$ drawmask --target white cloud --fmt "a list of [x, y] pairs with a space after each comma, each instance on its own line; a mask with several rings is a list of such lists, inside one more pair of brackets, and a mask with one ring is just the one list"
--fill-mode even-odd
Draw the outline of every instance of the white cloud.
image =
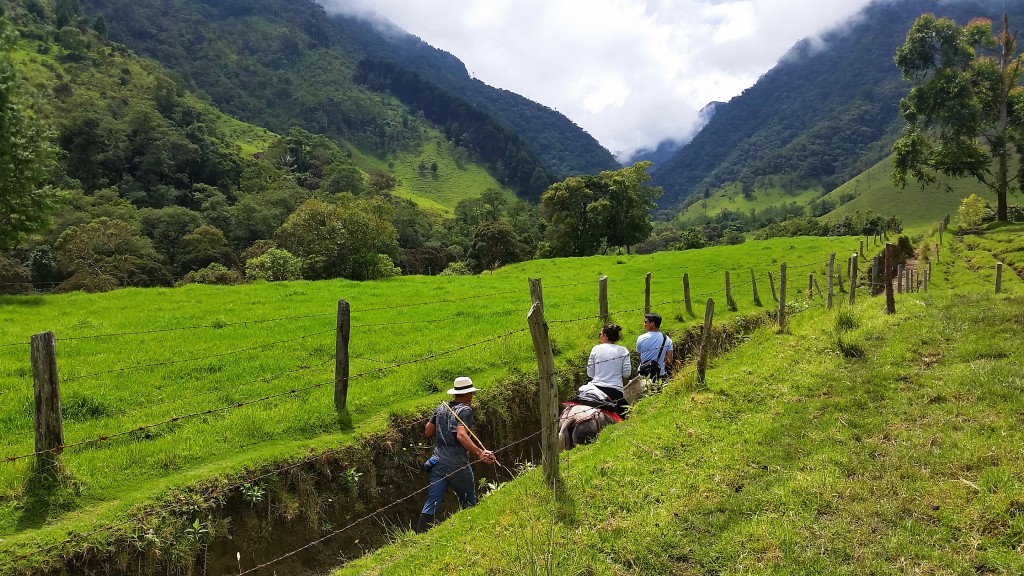
[[687, 136], [697, 119], [697, 111], [710, 101], [726, 101], [748, 87], [773, 66], [794, 43], [846, 21], [870, 0], [831, 0], [824, 2], [797, 0], [320, 0], [328, 10], [355, 13], [376, 12], [432, 45], [458, 56], [474, 76], [493, 86], [508, 89], [559, 111], [590, 133], [615, 154], [627, 155], [641, 147], [654, 147], [663, 139]]

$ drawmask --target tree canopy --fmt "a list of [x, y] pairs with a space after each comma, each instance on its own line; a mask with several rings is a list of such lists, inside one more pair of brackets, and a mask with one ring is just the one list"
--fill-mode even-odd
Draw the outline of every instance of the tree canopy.
[[0, 17], [0, 219], [5, 223], [0, 229], [0, 251], [15, 247], [25, 235], [39, 230], [46, 226], [49, 214], [56, 208], [57, 195], [53, 189], [44, 186], [54, 165], [55, 149], [49, 142], [49, 135], [43, 123], [38, 119], [32, 99], [23, 91], [21, 82], [16, 73], [10, 52], [14, 41], [14, 35], [6, 21]]
[[1008, 31], [1008, 18], [1004, 15], [1001, 32], [993, 33], [992, 21], [976, 18], [961, 28], [952, 19], [926, 14], [917, 19], [908, 33], [904, 44], [896, 51], [895, 60], [904, 78], [915, 83], [908, 96], [901, 101], [901, 112], [907, 123], [902, 136], [893, 146], [894, 158], [893, 182], [900, 187], [905, 186], [909, 174], [923, 183], [935, 183], [939, 173], [952, 177], [974, 177], [997, 195], [997, 220], [1007, 221], [1007, 193], [1011, 185], [1019, 176], [1011, 178], [1008, 172], [1013, 147], [1018, 158], [1024, 149], [1024, 89], [1020, 85], [1023, 70], [1021, 57], [1016, 53], [1015, 36]]
[[655, 206], [655, 201], [661, 194], [661, 188], [643, 185], [651, 178], [645, 171], [651, 166], [651, 162], [638, 162], [632, 166], [614, 171], [604, 171], [597, 175], [574, 176], [551, 186], [541, 197], [541, 213], [549, 224], [548, 233], [552, 256], [582, 256], [595, 254], [614, 246], [629, 247], [647, 238], [653, 229], [649, 213]]

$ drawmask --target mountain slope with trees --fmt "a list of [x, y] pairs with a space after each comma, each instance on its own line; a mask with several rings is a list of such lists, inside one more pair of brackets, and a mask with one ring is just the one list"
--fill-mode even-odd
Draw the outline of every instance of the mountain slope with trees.
[[[960, 24], [980, 16], [999, 20], [1001, 7], [976, 1], [938, 2], [931, 0], [910, 0], [901, 2], [877, 2], [869, 5], [850, 26], [827, 33], [820, 42], [802, 41], [752, 87], [718, 108], [708, 125], [655, 173], [654, 184], [664, 187], [663, 207], [671, 206], [694, 196], [700, 197], [728, 184], [738, 184], [747, 191], [762, 187], [766, 180], [784, 181], [792, 189], [820, 188], [828, 192], [887, 157], [903, 125], [899, 115], [899, 101], [911, 88], [902, 78], [892, 59], [915, 19], [926, 11], [954, 18]], [[1005, 6], [1010, 13], [1024, 13], [1024, 2], [1012, 1]]]

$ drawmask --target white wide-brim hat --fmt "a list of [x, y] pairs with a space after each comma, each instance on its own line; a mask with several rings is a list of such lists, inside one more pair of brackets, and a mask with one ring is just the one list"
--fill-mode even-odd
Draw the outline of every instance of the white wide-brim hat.
[[454, 387], [448, 390], [447, 394], [458, 395], [479, 391], [479, 389], [473, 386], [472, 380], [468, 377], [457, 377], [454, 381]]

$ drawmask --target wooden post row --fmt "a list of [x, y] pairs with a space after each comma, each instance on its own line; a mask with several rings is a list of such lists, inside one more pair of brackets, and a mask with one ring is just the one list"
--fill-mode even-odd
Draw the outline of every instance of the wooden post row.
[[31, 359], [33, 374], [35, 411], [34, 415], [35, 435], [35, 452], [39, 453], [36, 458], [37, 470], [51, 469], [59, 460], [64, 441], [59, 380], [56, 357], [56, 343], [54, 333], [49, 331], [31, 336]]
[[338, 302], [336, 337], [336, 365], [334, 402], [336, 410], [344, 410], [346, 406], [350, 372], [349, 353], [350, 331], [350, 304], [345, 300], [341, 298]]
[[833, 283], [834, 279], [834, 274], [835, 252], [831, 252], [828, 261], [827, 295], [827, 308], [832, 310], [834, 302], [834, 287]]
[[541, 434], [542, 468], [546, 483], [554, 487], [559, 483], [559, 443], [557, 430], [558, 408], [558, 390], [554, 360], [548, 333], [548, 326], [544, 318], [542, 306], [536, 300], [531, 307], [527, 316], [538, 366], [540, 405], [542, 428]]
[[752, 267], [750, 270], [751, 275], [751, 279], [753, 294], [753, 301], [755, 305], [759, 307], [762, 306], [757, 287], [756, 274]]
[[685, 307], [687, 314], [691, 317], [695, 315], [693, 311], [691, 297], [688, 273], [684, 273], [682, 281], [683, 287]]
[[892, 275], [895, 257], [895, 245], [886, 242], [884, 256], [885, 254], [884, 276], [886, 303], [886, 314], [895, 314], [895, 302], [893, 286], [893, 279]]
[[703, 324], [701, 344], [696, 371], [697, 383], [704, 383], [707, 364], [710, 351], [711, 335], [711, 330], [715, 304], [713, 299], [709, 298], [706, 303], [704, 324]]
[[645, 297], [644, 310], [645, 314], [649, 314], [651, 311], [650, 307], [651, 297], [651, 273], [647, 272], [645, 278]]
[[786, 264], [784, 261], [780, 266], [780, 289], [778, 315], [778, 322], [780, 330], [784, 331], [786, 326], [786, 285], [787, 281], [786, 274]]
[[603, 322], [606, 321], [609, 315], [608, 298], [608, 278], [606, 274], [599, 279], [599, 314]]
[[856, 296], [857, 275], [858, 265], [858, 254], [854, 253], [851, 257], [850, 291], [849, 300], [849, 304], [851, 305], [855, 304]]

